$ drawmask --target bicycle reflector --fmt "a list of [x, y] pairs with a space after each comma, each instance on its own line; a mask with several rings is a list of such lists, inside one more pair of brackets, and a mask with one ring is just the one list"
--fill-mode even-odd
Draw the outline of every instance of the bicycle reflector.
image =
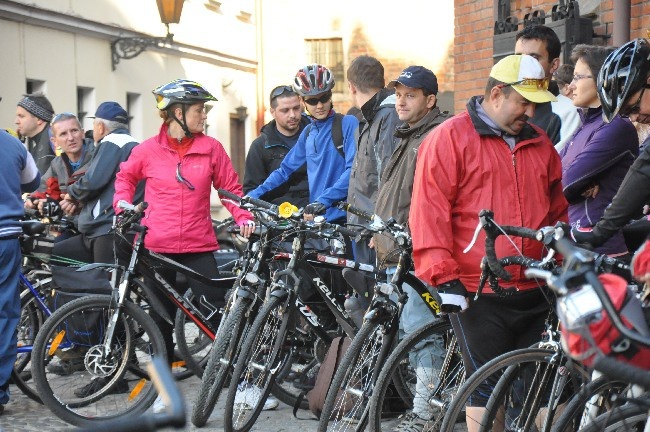
[[[614, 326], [605, 311], [592, 286], [584, 285], [579, 289], [572, 291], [567, 295], [558, 299], [557, 311], [561, 324], [562, 343], [564, 351], [574, 359], [580, 361], [587, 366], [592, 366], [596, 354], [601, 353], [645, 369], [650, 369], [650, 348], [638, 345], [621, 334]], [[641, 303], [632, 290], [628, 288], [627, 281], [619, 276], [611, 274], [603, 274], [598, 276], [618, 313], [626, 327], [645, 336], [650, 335], [650, 331], [646, 322]]]

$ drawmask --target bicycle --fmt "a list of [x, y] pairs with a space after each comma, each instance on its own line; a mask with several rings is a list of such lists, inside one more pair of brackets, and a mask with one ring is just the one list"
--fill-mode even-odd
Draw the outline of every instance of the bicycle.
[[[333, 336], [327, 331], [336, 329], [323, 327], [323, 317], [319, 312], [304, 306], [297, 292], [302, 282], [311, 286], [312, 290], [320, 295], [325, 304], [345, 333], [351, 337], [356, 333], [356, 326], [346, 311], [313, 267], [308, 264], [304, 247], [308, 234], [327, 239], [340, 238], [341, 234], [349, 236], [356, 236], [356, 232], [339, 226], [326, 223], [323, 217], [316, 217], [313, 223], [302, 221], [302, 214], [298, 211], [288, 221], [295, 229], [291, 253], [280, 253], [275, 256], [290, 258], [286, 269], [274, 272], [273, 281], [267, 291], [266, 301], [255, 318], [239, 353], [228, 391], [224, 419], [226, 430], [250, 430], [260, 413], [278, 375], [289, 363], [291, 350], [286, 349], [295, 335], [301, 331], [296, 326], [298, 313], [306, 317], [306, 323], [317, 336], [324, 341], [331, 342]], [[234, 402], [239, 390], [245, 395], [248, 388], [255, 393], [250, 399]], [[347, 261], [340, 258], [332, 258], [332, 265]], [[323, 257], [324, 264], [328, 266], [327, 257]], [[350, 267], [357, 267], [356, 263], [349, 262]]]
[[[568, 359], [562, 349], [555, 319], [548, 319], [542, 341], [530, 347], [503, 354], [479, 368], [465, 383], [450, 406], [443, 420], [441, 431], [451, 431], [455, 422], [470, 398], [481, 387], [486, 385], [490, 388], [489, 397], [482, 418], [467, 419], [478, 423], [480, 430], [503, 427], [525, 430], [550, 430], [563, 405], [576, 389], [589, 380], [589, 374], [584, 368]], [[497, 226], [490, 211], [482, 211], [479, 216], [481, 224], [487, 235], [485, 248], [486, 252], [478, 297], [486, 280], [490, 280], [490, 286], [495, 293], [505, 296], [511, 294], [513, 290], [499, 286], [498, 279], [508, 280], [511, 276], [503, 267], [513, 264], [528, 268], [528, 271], [548, 271], [556, 268], [553, 261], [556, 227], [546, 227], [536, 231], [523, 227]], [[519, 236], [543, 242], [551, 251], [542, 261], [520, 256], [497, 259], [494, 247], [495, 239], [502, 234]], [[617, 261], [601, 255], [595, 260], [602, 270], [622, 265]], [[575, 269], [587, 266], [594, 269], [594, 261], [587, 264], [572, 263]]]
[[[553, 430], [562, 431], [578, 429], [582, 431], [648, 430], [650, 415], [650, 372], [596, 352], [593, 364], [594, 371], [602, 372], [605, 376], [591, 382], [570, 401], [568, 408], [560, 417]], [[597, 261], [597, 256], [578, 248], [562, 236], [562, 232], [556, 232], [554, 239], [555, 248], [574, 265], [566, 266], [563, 274], [557, 275], [537, 270], [526, 270], [527, 277], [543, 278], [559, 298], [560, 310], [567, 311], [564, 316], [565, 324], [572, 327], [584, 326], [595, 316], [606, 314], [612, 324], [629, 341], [650, 348], [650, 336], [641, 334], [625, 326], [621, 318], [593, 267], [593, 263]], [[570, 271], [577, 267], [578, 271]]]
[[[211, 341], [215, 336], [215, 328], [209, 318], [219, 313], [216, 308], [203, 302], [206, 312], [192, 303], [174, 288], [159, 272], [159, 268], [171, 269], [210, 286], [231, 286], [235, 278], [209, 279], [166, 257], [146, 249], [144, 244], [147, 228], [139, 224], [145, 205], [133, 206], [126, 203], [119, 203], [124, 212], [115, 225], [116, 238], [131, 249], [131, 258], [126, 269], [117, 264], [96, 263], [81, 267], [79, 271], [99, 268], [113, 270], [113, 293], [109, 295], [90, 295], [71, 302], [54, 312], [38, 333], [32, 353], [34, 378], [44, 403], [60, 418], [75, 425], [84, 426], [109, 421], [122, 416], [141, 413], [149, 407], [157, 396], [155, 389], [144, 368], [156, 356], [168, 358], [162, 336], [156, 324], [142, 307], [164, 310], [160, 305], [160, 296], [168, 297]], [[64, 342], [85, 351], [82, 369], [65, 376], [60, 376], [47, 371], [46, 366], [55, 356], [58, 349]], [[127, 233], [131, 230], [137, 233], [135, 241], [131, 246]], [[153, 281], [152, 285], [143, 283], [141, 278]]]
[[[392, 219], [384, 221], [376, 215], [367, 213], [345, 203], [340, 203], [338, 207], [358, 215], [370, 223], [363, 227], [374, 233], [388, 233], [394, 237], [399, 247], [397, 269], [388, 283], [376, 283], [374, 290], [374, 295], [364, 317], [363, 324], [344, 356], [330, 386], [321, 416], [318, 430], [365, 430], [369, 418], [376, 421], [373, 427], [381, 429], [382, 406], [394, 406], [400, 403], [403, 410], [411, 409], [415, 390], [404, 380], [404, 373], [391, 373], [388, 379], [382, 380], [382, 388], [378, 391], [375, 384], [395, 346], [402, 309], [408, 298], [401, 288], [402, 283], [408, 283], [427, 306], [435, 320], [440, 312], [439, 299], [418, 279], [410, 272], [412, 268], [411, 253], [412, 245], [409, 233]], [[457, 378], [462, 380], [462, 363], [456, 358], [454, 367], [442, 369], [452, 371], [450, 375], [438, 377], [443, 384], [432, 395], [451, 388], [457, 384]], [[383, 400], [389, 386], [383, 386], [384, 381], [388, 383], [396, 381], [391, 390], [398, 393], [399, 402]], [[443, 336], [426, 333], [430, 340], [438, 339], [437, 343], [441, 346], [445, 343]], [[379, 408], [368, 401], [374, 393], [382, 400]], [[440, 319], [425, 327], [439, 329]], [[422, 382], [431, 383], [434, 377], [420, 377]], [[416, 373], [418, 366], [411, 366], [411, 373]], [[453, 361], [448, 357], [444, 360], [447, 366]], [[425, 341], [419, 335], [418, 342]], [[369, 415], [374, 406], [376, 412]]]

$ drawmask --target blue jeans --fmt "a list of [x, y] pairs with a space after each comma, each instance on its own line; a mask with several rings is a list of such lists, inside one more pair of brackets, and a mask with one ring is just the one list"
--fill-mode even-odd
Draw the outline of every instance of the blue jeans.
[[[439, 381], [438, 376], [445, 354], [444, 340], [439, 334], [417, 344], [409, 354], [409, 361], [416, 374], [417, 378], [413, 406], [413, 411], [421, 418], [426, 420], [431, 419], [436, 412], [428, 402]], [[431, 313], [429, 308], [411, 286], [403, 282], [402, 289], [409, 297], [403, 308], [400, 320], [400, 330], [404, 337], [408, 336], [426, 324], [432, 322], [435, 318]], [[389, 282], [395, 272], [396, 267], [390, 267], [386, 269]]]
[[5, 239], [0, 241], [0, 261], [2, 265], [0, 269], [0, 404], [5, 405], [9, 400], [9, 393], [8, 384], [17, 354], [17, 327], [19, 320], [20, 312], [19, 276], [21, 269], [21, 255], [19, 239]]

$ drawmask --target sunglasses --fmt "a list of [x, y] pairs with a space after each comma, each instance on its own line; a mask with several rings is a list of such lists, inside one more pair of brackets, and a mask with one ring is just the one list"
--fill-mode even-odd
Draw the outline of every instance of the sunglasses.
[[532, 90], [541, 89], [548, 90], [549, 84], [549, 80], [546, 78], [526, 78], [519, 81], [502, 85], [501, 87], [516, 86], [527, 89]]
[[279, 86], [273, 89], [270, 96], [270, 100], [272, 101], [276, 98], [286, 93], [295, 93], [292, 87], [285, 85], [281, 86]]
[[646, 88], [650, 88], [650, 84], [645, 84], [641, 91], [637, 100], [634, 104], [628, 107], [621, 109], [619, 113], [621, 117], [626, 118], [634, 114], [638, 114], [640, 111], [640, 105]]
[[190, 181], [185, 178], [182, 175], [181, 169], [181, 165], [180, 161], [177, 165], [176, 176], [177, 182], [185, 184], [188, 188], [190, 190], [195, 190], [195, 188]]
[[54, 125], [56, 123], [60, 121], [67, 120], [72, 118], [77, 119], [76, 115], [70, 112], [61, 112], [63, 113], [56, 114], [52, 119], [50, 123], [50, 125]]
[[305, 98], [304, 101], [307, 104], [311, 106], [315, 106], [319, 103], [325, 104], [326, 103], [332, 98], [332, 94], [333, 93], [329, 92], [318, 98], [308, 98], [310, 99]]

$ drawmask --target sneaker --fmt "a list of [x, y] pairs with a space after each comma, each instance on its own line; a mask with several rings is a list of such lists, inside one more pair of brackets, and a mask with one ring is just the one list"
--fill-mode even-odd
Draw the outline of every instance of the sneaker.
[[68, 360], [83, 359], [88, 349], [80, 347], [75, 347], [73, 348], [67, 348], [63, 349], [59, 348], [55, 351], [55, 356], [62, 360]]
[[412, 412], [409, 412], [401, 417], [401, 421], [396, 427], [391, 430], [394, 432], [434, 432], [435, 430], [433, 422], [422, 419]]
[[[106, 386], [106, 385], [110, 378], [98, 378], [93, 380], [86, 385], [75, 390], [74, 391], [75, 396], [81, 398], [85, 398], [96, 393]], [[119, 379], [113, 386], [106, 394], [121, 394], [129, 392], [129, 387], [127, 381], [124, 379]]]
[[164, 412], [166, 409], [166, 405], [161, 396], [159, 394], [152, 405], [152, 412], [156, 414]]
[[[261, 388], [241, 382], [238, 387], [234, 403], [235, 408], [239, 410], [250, 410], [254, 408], [262, 394]], [[266, 400], [262, 409], [263, 410], [270, 410], [274, 409], [279, 405], [279, 401], [274, 396], [269, 396]]]
[[57, 362], [50, 362], [47, 366], [47, 372], [54, 374], [61, 376], [68, 376], [76, 372], [85, 370], [85, 364], [83, 358], [75, 358], [77, 359], [64, 360], [60, 360]]

